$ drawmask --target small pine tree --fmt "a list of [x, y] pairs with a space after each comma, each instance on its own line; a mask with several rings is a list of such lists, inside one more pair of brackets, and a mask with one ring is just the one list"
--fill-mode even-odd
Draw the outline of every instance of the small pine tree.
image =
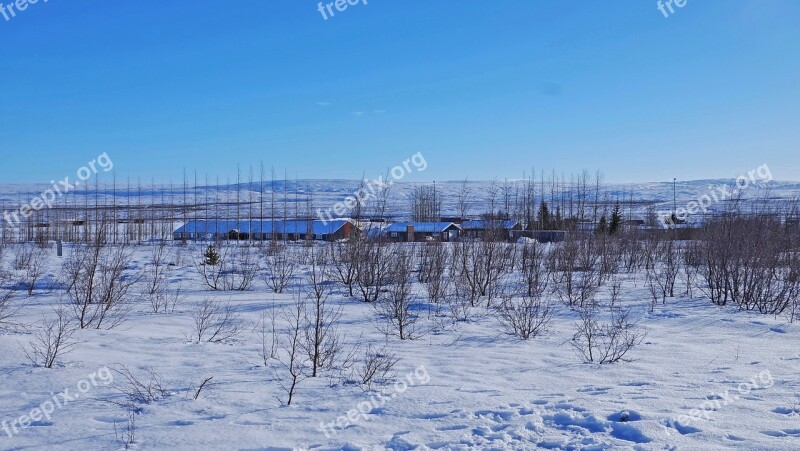
[[214, 246], [210, 244], [204, 253], [204, 265], [215, 266], [220, 262], [220, 258]]
[[548, 230], [550, 227], [550, 221], [551, 223], [549, 208], [546, 202], [542, 201], [540, 207], [538, 214], [538, 218], [541, 230]]
[[608, 231], [608, 222], [604, 213], [601, 217], [597, 226], [596, 232], [599, 234], [607, 233]]
[[620, 203], [616, 203], [614, 207], [612, 212], [611, 219], [609, 227], [609, 234], [613, 235], [619, 231], [621, 227], [622, 223], [621, 208], [619, 204]]

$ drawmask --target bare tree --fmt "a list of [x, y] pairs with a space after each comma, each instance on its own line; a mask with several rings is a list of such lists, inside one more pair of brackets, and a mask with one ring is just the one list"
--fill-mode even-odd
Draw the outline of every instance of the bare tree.
[[396, 335], [402, 340], [416, 338], [416, 327], [419, 317], [412, 309], [412, 299], [411, 295], [412, 281], [413, 256], [412, 252], [402, 246], [397, 246], [392, 249], [389, 259], [393, 268], [391, 281], [387, 288], [385, 295], [381, 297], [375, 305], [381, 321], [378, 327], [386, 335]]
[[371, 391], [374, 385], [383, 385], [387, 383], [395, 377], [393, 369], [400, 359], [385, 348], [377, 349], [372, 347], [372, 345], [368, 345], [361, 363], [356, 369], [357, 383], [364, 391]]
[[354, 296], [354, 287], [356, 284], [359, 243], [357, 238], [353, 237], [342, 243], [331, 243], [329, 247], [329, 259], [331, 266], [331, 275], [336, 281], [344, 286], [348, 288], [348, 294], [350, 297]]
[[507, 333], [514, 335], [524, 340], [535, 338], [545, 333], [552, 318], [550, 304], [539, 295], [525, 295], [517, 297], [510, 293], [504, 293], [501, 297], [501, 302], [496, 308], [501, 324]]
[[138, 277], [127, 270], [132, 260], [132, 254], [126, 245], [113, 246], [105, 244], [104, 239], [99, 237], [92, 243], [77, 247], [65, 261], [62, 268], [62, 277], [66, 289], [63, 295], [68, 303], [72, 307], [80, 328], [110, 329], [122, 323], [128, 311], [126, 301], [131, 289], [138, 281]]
[[198, 343], [203, 342], [217, 343], [229, 340], [234, 338], [242, 331], [242, 322], [238, 313], [234, 307], [229, 304], [223, 305], [210, 299], [206, 299], [200, 303], [192, 314], [194, 326], [193, 337]]
[[278, 347], [279, 343], [279, 334], [276, 328], [276, 312], [275, 308], [271, 308], [269, 312], [262, 312], [255, 329], [259, 339], [259, 356], [263, 362], [264, 366], [268, 366], [270, 361], [277, 358]]
[[22, 308], [22, 304], [15, 301], [15, 295], [17, 291], [17, 284], [14, 284], [13, 277], [10, 273], [3, 270], [2, 266], [0, 266], [0, 327]]
[[34, 333], [33, 338], [29, 343], [27, 347], [23, 347], [23, 351], [32, 364], [46, 368], [52, 368], [56, 362], [58, 358], [72, 351], [77, 344], [72, 338], [76, 330], [70, 319], [66, 309], [60, 308], [53, 311], [53, 316], [48, 318], [47, 316], [43, 315], [40, 328]]
[[309, 304], [305, 310], [305, 321], [303, 349], [306, 353], [311, 366], [311, 377], [317, 377], [321, 369], [331, 367], [339, 354], [343, 351], [343, 345], [337, 329], [337, 323], [342, 315], [341, 308], [333, 306], [329, 301], [330, 291], [330, 284], [328, 278], [328, 268], [324, 253], [312, 253], [310, 266], [306, 285], [307, 289], [306, 296]]
[[266, 258], [264, 271], [266, 284], [276, 293], [282, 293], [287, 288], [294, 277], [297, 270], [296, 256], [292, 250], [288, 247], [284, 247], [273, 255]]
[[447, 293], [447, 289], [450, 279], [448, 276], [448, 268], [451, 263], [451, 255], [449, 251], [449, 246], [443, 243], [434, 242], [419, 246], [419, 258], [420, 266], [418, 278], [423, 285], [429, 301], [435, 305], [443, 301]]
[[431, 186], [419, 186], [414, 188], [411, 194], [411, 208], [412, 220], [416, 222], [438, 222], [441, 216], [442, 196], [437, 194], [435, 185]]
[[561, 301], [572, 307], [578, 306], [583, 308], [594, 302], [594, 297], [600, 285], [600, 276], [597, 267], [597, 257], [594, 253], [594, 247], [586, 240], [568, 239], [551, 253], [549, 264], [551, 268], [553, 281], [555, 285], [555, 292]]
[[309, 376], [307, 372], [309, 363], [305, 354], [302, 350], [304, 330], [305, 303], [298, 295], [293, 305], [282, 312], [288, 324], [288, 330], [283, 332], [278, 360], [282, 368], [281, 374], [277, 374], [278, 385], [286, 392], [287, 397], [286, 406], [291, 405], [299, 384]]
[[610, 322], [602, 323], [597, 319], [598, 310], [592, 306], [580, 310], [580, 321], [576, 324], [577, 330], [571, 342], [572, 346], [577, 350], [584, 362], [603, 364], [624, 361], [627, 353], [642, 342], [646, 334], [638, 329], [635, 323], [629, 320], [629, 310], [612, 309]]

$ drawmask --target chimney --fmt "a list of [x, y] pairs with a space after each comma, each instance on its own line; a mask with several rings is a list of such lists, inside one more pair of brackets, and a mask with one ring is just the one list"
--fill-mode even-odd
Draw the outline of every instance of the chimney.
[[412, 225], [407, 225], [407, 241], [409, 242], [413, 242], [415, 241], [414, 230], [414, 226]]

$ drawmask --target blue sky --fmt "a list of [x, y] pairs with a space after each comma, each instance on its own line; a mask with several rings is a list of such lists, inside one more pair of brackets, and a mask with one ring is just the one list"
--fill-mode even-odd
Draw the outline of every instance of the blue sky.
[[178, 182], [184, 169], [219, 178], [235, 177], [237, 162], [245, 169], [260, 162], [294, 178], [354, 178], [375, 176], [419, 151], [425, 155], [429, 169], [413, 176], [418, 180], [519, 178], [532, 167], [549, 172], [603, 171], [607, 181], [621, 182], [733, 177], [767, 162], [777, 179], [800, 179], [800, 2], [789, 0], [691, 0], [668, 19], [657, 9], [655, 0], [597, 1], [538, 1], [367, 0], [324, 20], [314, 1], [205, 1], [40, 0], [6, 22], [0, 15], [0, 71], [0, 183], [39, 182], [62, 178], [104, 151], [113, 159], [116, 176]]

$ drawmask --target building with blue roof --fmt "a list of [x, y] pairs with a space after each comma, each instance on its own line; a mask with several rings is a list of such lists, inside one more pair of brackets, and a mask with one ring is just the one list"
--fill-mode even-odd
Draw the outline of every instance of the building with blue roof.
[[460, 235], [461, 228], [457, 225], [451, 222], [397, 222], [389, 225], [383, 231], [383, 236], [390, 241], [401, 242], [430, 241], [457, 241]]
[[265, 240], [276, 239], [293, 241], [300, 240], [334, 241], [349, 238], [355, 229], [353, 223], [348, 220], [321, 221], [317, 220], [238, 220], [192, 220], [173, 231], [173, 240], [198, 240], [202, 241], [225, 240]]

